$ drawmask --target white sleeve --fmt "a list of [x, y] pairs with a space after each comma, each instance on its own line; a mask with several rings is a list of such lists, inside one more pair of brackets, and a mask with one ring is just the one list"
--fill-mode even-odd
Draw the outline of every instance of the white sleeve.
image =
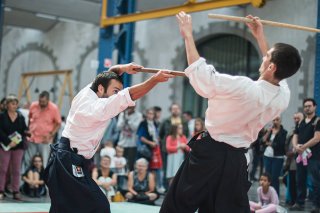
[[185, 71], [185, 73], [189, 79], [190, 83], [199, 95], [205, 98], [211, 98], [217, 95], [230, 95], [235, 97], [243, 95], [250, 91], [252, 85], [254, 87], [254, 81], [246, 77], [242, 76], [233, 76], [225, 74], [221, 74], [215, 70], [213, 66], [207, 64], [204, 58], [200, 58], [189, 66]]
[[111, 96], [107, 98], [99, 98], [89, 105], [89, 108], [83, 109], [84, 110], [83, 114], [87, 114], [88, 117], [92, 117], [96, 119], [97, 120], [102, 121], [110, 119], [114, 117], [124, 110], [128, 107], [131, 106], [135, 106], [135, 102], [131, 99], [128, 88], [126, 88], [118, 93]]

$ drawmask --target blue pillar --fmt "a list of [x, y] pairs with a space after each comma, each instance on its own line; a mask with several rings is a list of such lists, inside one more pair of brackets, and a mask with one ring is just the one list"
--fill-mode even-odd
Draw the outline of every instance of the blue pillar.
[[[0, 64], [1, 62], [1, 58], [2, 42], [3, 27], [4, 19], [4, 5], [5, 1], [4, 3], [5, 0], [0, 0]], [[1, 63], [0, 65], [1, 67]]]
[[[316, 54], [315, 67], [314, 86], [314, 98], [316, 101], [318, 106], [317, 107], [317, 115], [320, 115], [320, 34], [318, 33], [317, 32], [316, 39]], [[318, 6], [317, 25], [318, 30], [320, 27], [320, 0], [318, 0]]]
[[[99, 73], [107, 69], [104, 66], [104, 60], [107, 58], [112, 59], [112, 53], [114, 49], [118, 49], [118, 59], [116, 63], [120, 64], [124, 64], [132, 62], [132, 56], [134, 36], [134, 23], [129, 23], [127, 24], [121, 24], [119, 27], [119, 32], [116, 36], [114, 33], [113, 26], [105, 28], [100, 28], [99, 49], [99, 67], [97, 71]], [[121, 0], [117, 1], [109, 0], [107, 7], [108, 8], [107, 15], [109, 17], [117, 15], [129, 14], [135, 12], [135, 0]], [[131, 75], [124, 74], [123, 79], [124, 87], [127, 87], [131, 85]]]

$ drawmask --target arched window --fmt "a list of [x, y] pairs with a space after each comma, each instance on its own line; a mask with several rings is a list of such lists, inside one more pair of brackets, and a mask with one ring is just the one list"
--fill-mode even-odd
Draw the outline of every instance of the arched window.
[[[259, 69], [261, 61], [260, 57], [257, 51], [253, 45], [247, 40], [241, 37], [236, 35], [226, 34], [221, 34], [210, 38], [199, 43], [198, 42], [197, 48], [201, 56], [205, 58], [208, 64], [213, 64], [218, 72], [223, 73], [234, 75], [238, 75], [247, 76], [255, 80], [259, 78]], [[207, 100], [197, 95], [187, 79], [184, 80], [183, 105], [183, 111], [192, 111], [195, 116], [204, 117], [205, 111], [207, 107]]]

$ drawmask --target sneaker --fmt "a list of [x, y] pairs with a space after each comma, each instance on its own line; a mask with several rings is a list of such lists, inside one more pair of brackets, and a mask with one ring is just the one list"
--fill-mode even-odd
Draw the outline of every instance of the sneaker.
[[314, 208], [309, 212], [314, 213], [320, 213], [320, 208]]
[[21, 196], [19, 192], [13, 192], [13, 199], [17, 200], [21, 200]]
[[304, 206], [296, 203], [297, 204], [294, 204], [291, 208], [290, 206], [289, 210], [298, 211], [303, 211], [304, 210]]
[[161, 194], [164, 194], [165, 192], [166, 191], [164, 187], [159, 187], [161, 188], [157, 188], [157, 192]]

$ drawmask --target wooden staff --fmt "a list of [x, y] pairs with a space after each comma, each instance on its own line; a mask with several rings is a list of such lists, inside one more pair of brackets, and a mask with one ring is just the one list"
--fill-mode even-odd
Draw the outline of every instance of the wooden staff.
[[[138, 72], [151, 73], [156, 73], [162, 69], [147, 68], [138, 68], [134, 70]], [[186, 77], [185, 73], [181, 71], [179, 71], [165, 70], [171, 72], [169, 73], [176, 76]], [[163, 69], [164, 70], [166, 69]]]
[[[320, 33], [320, 29], [308, 27], [297, 25], [289, 24], [285, 23], [277, 22], [266, 20], [260, 20], [261, 23], [265, 25], [267, 25], [279, 27], [294, 29], [307, 31], [312, 32]], [[222, 19], [232, 21], [247, 23], [253, 23], [253, 20], [248, 18], [242, 17], [233, 16], [216, 14], [209, 14], [208, 17], [211, 18]]]

